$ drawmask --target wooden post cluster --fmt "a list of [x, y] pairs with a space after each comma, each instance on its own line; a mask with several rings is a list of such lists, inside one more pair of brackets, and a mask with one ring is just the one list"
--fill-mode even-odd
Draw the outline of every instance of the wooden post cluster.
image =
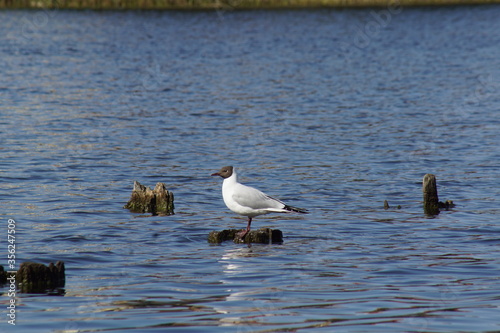
[[139, 213], [150, 213], [153, 215], [174, 215], [174, 197], [173, 193], [167, 190], [165, 184], [160, 182], [155, 185], [154, 191], [136, 181], [134, 181], [134, 185], [130, 200], [128, 202], [124, 207], [132, 212]]
[[26, 293], [44, 293], [45, 291], [64, 287], [65, 283], [65, 267], [64, 262], [58, 260], [55, 266], [52, 262], [47, 266], [43, 264], [31, 262], [25, 262], [21, 264], [19, 270], [16, 272], [6, 272], [2, 266], [0, 266], [0, 283], [6, 283], [8, 278], [14, 275], [16, 284], [20, 291]]

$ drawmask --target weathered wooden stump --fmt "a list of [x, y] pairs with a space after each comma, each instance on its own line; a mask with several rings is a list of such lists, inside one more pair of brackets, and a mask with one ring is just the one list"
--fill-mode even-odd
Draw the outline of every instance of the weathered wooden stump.
[[23, 262], [17, 272], [6, 272], [2, 266], [0, 266], [0, 282], [5, 283], [7, 278], [9, 278], [15, 275], [15, 281], [21, 292], [28, 293], [41, 293], [65, 286], [65, 267], [64, 262], [58, 261], [55, 265], [51, 263], [47, 266], [43, 264], [31, 262]]
[[423, 178], [423, 188], [422, 186], [423, 194], [423, 205], [425, 214], [430, 215], [435, 215], [439, 214], [439, 201], [437, 189], [436, 179], [435, 175], [431, 174], [426, 174]]
[[453, 207], [456, 205], [450, 200], [446, 200], [444, 203], [439, 201], [437, 188], [437, 184], [435, 175], [431, 174], [426, 174], [423, 179], [423, 199], [424, 213], [428, 215], [438, 215], [440, 212], [440, 208], [448, 209]]
[[384, 209], [386, 210], [390, 208], [389, 204], [387, 200], [384, 200]]
[[128, 202], [124, 207], [132, 212], [139, 213], [150, 213], [153, 215], [174, 215], [174, 198], [173, 193], [167, 190], [165, 184], [160, 182], [155, 185], [154, 191], [136, 181], [134, 181], [134, 185], [130, 200]]
[[228, 240], [232, 240], [236, 243], [259, 243], [263, 244], [278, 243], [283, 243], [283, 234], [281, 230], [275, 229], [266, 228], [262, 228], [257, 230], [252, 230], [248, 232], [244, 239], [240, 239], [237, 234], [243, 230], [239, 229], [227, 229], [220, 231], [213, 231], [209, 233], [208, 240], [209, 243], [214, 243], [218, 244]]
[[157, 214], [166, 215], [174, 215], [174, 197], [173, 193], [168, 191], [164, 183], [157, 183], [153, 191], [155, 195], [155, 205]]

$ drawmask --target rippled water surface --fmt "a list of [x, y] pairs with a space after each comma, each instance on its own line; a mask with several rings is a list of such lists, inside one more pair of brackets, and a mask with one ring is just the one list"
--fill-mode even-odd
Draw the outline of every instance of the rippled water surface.
[[[11, 332], [432, 332], [491, 332], [500, 330], [499, 187], [500, 143], [500, 7], [480, 7], [303, 11], [134, 12], [0, 11], [0, 186], [0, 214], [2, 241], [0, 264], [7, 265], [7, 220], [16, 220], [16, 265], [29, 260], [46, 263], [64, 260], [67, 277], [62, 296], [17, 293], [16, 327], [7, 323], [8, 286], [2, 286], [0, 331]], [[209, 231], [244, 227], [247, 221], [225, 209], [220, 192], [221, 180], [208, 176], [224, 165], [238, 166], [240, 180], [294, 205], [310, 209], [310, 215], [271, 215], [255, 218], [254, 227], [280, 228], [284, 234], [284, 244], [247, 246], [230, 242], [211, 246], [206, 239]], [[150, 187], [161, 181], [175, 194], [176, 214], [170, 217], [131, 213], [122, 208], [129, 198], [134, 179]], [[426, 172], [437, 175], [440, 200], [453, 199], [457, 207], [433, 217], [423, 214], [421, 180]], [[384, 199], [392, 206], [383, 210]]]

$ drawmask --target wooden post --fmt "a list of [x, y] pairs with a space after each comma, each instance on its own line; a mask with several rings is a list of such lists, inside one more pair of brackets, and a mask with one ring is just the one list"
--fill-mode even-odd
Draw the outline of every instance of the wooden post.
[[2, 266], [0, 266], [0, 282], [5, 283], [8, 278], [15, 276], [14, 280], [21, 292], [26, 293], [44, 293], [48, 290], [53, 290], [64, 287], [65, 283], [65, 267], [64, 262], [58, 261], [55, 265], [51, 263], [47, 266], [39, 263], [27, 262], [22, 263], [18, 271], [12, 271], [6, 272]]
[[261, 228], [257, 230], [252, 230], [247, 233], [244, 239], [239, 239], [238, 234], [243, 230], [239, 229], [227, 229], [220, 231], [211, 231], [208, 237], [208, 242], [218, 244], [228, 240], [232, 240], [236, 243], [259, 243], [263, 244], [278, 243], [283, 243], [283, 235], [280, 229]]
[[384, 200], [384, 209], [386, 210], [390, 208], [389, 204], [387, 200]]
[[435, 175], [431, 174], [426, 174], [423, 178], [423, 201], [424, 213], [428, 215], [439, 215], [439, 200], [438, 195]]
[[174, 197], [173, 193], [167, 190], [164, 183], [158, 182], [153, 191], [156, 200], [155, 205], [155, 213], [162, 215], [174, 215]]
[[136, 181], [134, 181], [134, 185], [130, 200], [128, 202], [124, 207], [135, 213], [150, 213], [153, 215], [174, 215], [174, 198], [173, 193], [168, 191], [164, 183], [157, 183], [154, 190], [152, 190]]
[[150, 212], [154, 211], [155, 201], [155, 196], [152, 190], [136, 181], [134, 181], [132, 193], [128, 203], [123, 207], [133, 212], [137, 213], [141, 213]]

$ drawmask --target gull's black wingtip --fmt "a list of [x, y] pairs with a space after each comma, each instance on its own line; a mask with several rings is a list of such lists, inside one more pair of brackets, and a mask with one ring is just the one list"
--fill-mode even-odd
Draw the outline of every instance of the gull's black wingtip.
[[296, 212], [299, 213], [307, 214], [310, 212], [307, 209], [299, 208], [291, 206], [285, 205], [284, 209], [290, 211]]

